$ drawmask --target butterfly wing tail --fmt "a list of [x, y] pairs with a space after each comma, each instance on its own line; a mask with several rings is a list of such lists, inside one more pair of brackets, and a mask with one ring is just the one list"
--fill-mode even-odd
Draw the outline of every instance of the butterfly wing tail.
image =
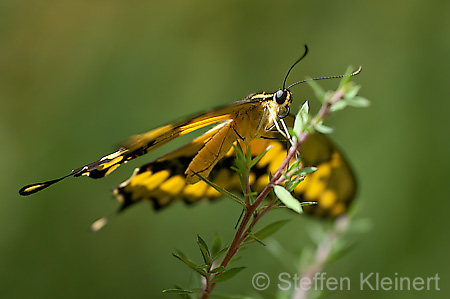
[[25, 186], [19, 190], [19, 194], [24, 196], [33, 194], [42, 190], [68, 177], [77, 177], [83, 175], [93, 178], [102, 178], [110, 173], [123, 163], [130, 160], [141, 156], [163, 145], [176, 138], [184, 135], [196, 130], [215, 123], [230, 119], [230, 112], [233, 111], [233, 106], [227, 106], [220, 109], [199, 115], [199, 116], [173, 124], [164, 126], [129, 138], [119, 150], [96, 161], [74, 170], [68, 174], [60, 178], [44, 182], [32, 184]]
[[19, 194], [23, 196], [27, 196], [38, 192], [49, 187], [54, 184], [68, 177], [88, 176], [92, 178], [101, 178], [107, 175], [117, 168], [121, 164], [126, 161], [128, 149], [122, 148], [117, 151], [98, 160], [91, 163], [87, 164], [82, 167], [73, 170], [68, 174], [60, 178], [43, 182], [27, 185], [23, 187], [19, 190]]
[[23, 196], [25, 196], [33, 194], [42, 190], [60, 181], [69, 176], [71, 175], [69, 173], [69, 175], [62, 177], [58, 179], [48, 181], [40, 183], [38, 183], [27, 185], [23, 187], [19, 190], [19, 194]]

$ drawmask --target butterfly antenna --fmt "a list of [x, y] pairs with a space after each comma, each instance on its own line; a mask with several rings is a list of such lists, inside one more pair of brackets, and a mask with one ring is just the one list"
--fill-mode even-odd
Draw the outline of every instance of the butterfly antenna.
[[[295, 66], [298, 62], [299, 62], [306, 56], [308, 52], [308, 48], [306, 44], [305, 45], [305, 50], [302, 56], [295, 61], [288, 71], [284, 79], [283, 84], [283, 90], [285, 89], [286, 81], [291, 71]], [[289, 87], [288, 88], [289, 90]]]
[[357, 70], [350, 74], [340, 75], [334, 76], [320, 77], [316, 78], [312, 78], [304, 80], [294, 83], [287, 87], [287, 89], [289, 89], [294, 86], [308, 81], [315, 81], [319, 80], [330, 79], [341, 78], [350, 76], [350, 77], [358, 75], [361, 72], [362, 68], [360, 65], [359, 68]]

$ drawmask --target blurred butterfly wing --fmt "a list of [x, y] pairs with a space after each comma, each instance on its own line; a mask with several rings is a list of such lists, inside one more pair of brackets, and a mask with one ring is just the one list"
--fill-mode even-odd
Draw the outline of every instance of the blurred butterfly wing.
[[[318, 168], [316, 172], [309, 174], [294, 190], [294, 196], [302, 202], [317, 202], [317, 205], [306, 206], [303, 208], [306, 213], [314, 215], [318, 217], [333, 218], [345, 213], [356, 195], [357, 185], [356, 179], [354, 173], [342, 151], [325, 135], [320, 133], [316, 133], [309, 136], [309, 137], [300, 149], [302, 157], [302, 163], [304, 167], [313, 166]], [[288, 127], [293, 127], [295, 118], [292, 114], [284, 119]]]
[[[202, 181], [192, 185], [186, 183], [184, 172], [189, 164], [202, 146], [220, 129], [220, 125], [184, 146], [160, 158], [137, 169], [132, 177], [113, 190], [122, 203], [120, 211], [135, 203], [142, 200], [150, 201], [155, 209], [160, 209], [179, 199], [189, 204], [204, 199], [215, 199], [221, 197], [220, 193]], [[310, 136], [300, 150], [302, 154], [304, 166], [317, 166], [319, 171], [308, 175], [306, 179], [298, 185], [293, 194], [301, 201], [318, 201], [317, 205], [306, 207], [304, 212], [318, 216], [333, 218], [345, 212], [355, 194], [356, 184], [354, 176], [348, 164], [338, 149], [323, 134], [315, 134]], [[268, 132], [263, 139], [258, 139], [251, 142], [252, 156], [256, 156], [266, 148], [272, 146], [266, 155], [255, 165], [250, 176], [250, 183], [254, 191], [260, 191], [269, 181], [269, 172], [274, 173], [286, 156], [287, 144], [277, 132]], [[231, 168], [234, 162], [234, 150], [233, 148], [215, 165], [208, 178], [214, 183], [229, 191], [240, 192], [240, 184], [238, 176]]]
[[350, 204], [353, 200], [356, 194], [356, 180], [354, 174], [347, 161], [339, 149], [323, 134], [317, 133], [310, 136], [300, 150], [303, 160], [302, 159], [303, 166], [313, 166], [317, 167], [317, 171], [306, 176], [304, 180], [294, 189], [294, 196], [300, 200], [309, 202], [314, 201], [318, 205], [304, 206], [304, 212], [315, 216], [329, 218], [334, 218], [346, 212]]

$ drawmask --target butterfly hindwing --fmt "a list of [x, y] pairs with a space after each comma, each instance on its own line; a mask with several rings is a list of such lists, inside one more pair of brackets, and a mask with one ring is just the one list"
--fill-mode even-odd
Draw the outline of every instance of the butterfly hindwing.
[[195, 202], [205, 197], [205, 193], [210, 197], [221, 197], [217, 191], [206, 188], [208, 186], [203, 182], [199, 182], [193, 185], [186, 182], [185, 174], [186, 170], [193, 159], [209, 140], [221, 129], [222, 125], [218, 125], [206, 133], [195, 139], [186, 145], [154, 161], [144, 165], [137, 169], [129, 179], [117, 187], [114, 192], [122, 203], [120, 211], [139, 201], [146, 200], [150, 201], [155, 209], [160, 209], [170, 204], [173, 200], [178, 199], [183, 200], [187, 203]]
[[[122, 203], [121, 211], [134, 203], [144, 200], [150, 201], [155, 209], [160, 209], [179, 199], [187, 203], [193, 203], [203, 199], [212, 200], [221, 197], [220, 193], [202, 181], [192, 185], [186, 183], [185, 172], [187, 167], [197, 153], [216, 133], [217, 129], [212, 130], [175, 151], [137, 169], [131, 178], [120, 185], [114, 192]], [[319, 169], [314, 173], [308, 175], [294, 190], [295, 197], [302, 201], [316, 201], [317, 205], [305, 207], [306, 213], [322, 217], [333, 218], [345, 212], [355, 194], [356, 184], [354, 176], [347, 162], [335, 145], [323, 134], [317, 133], [310, 136], [300, 150], [303, 160], [303, 166], [315, 166]], [[269, 146], [272, 147], [266, 154], [254, 167], [250, 175], [250, 182], [253, 191], [260, 192], [269, 181], [269, 173], [274, 173], [286, 156], [287, 148], [287, 143], [278, 133], [268, 132], [264, 139], [253, 140], [250, 144], [252, 156], [256, 156]], [[232, 148], [217, 163], [209, 175], [208, 179], [224, 189], [233, 192], [241, 192], [240, 182], [237, 174], [231, 168], [234, 163], [234, 149]]]

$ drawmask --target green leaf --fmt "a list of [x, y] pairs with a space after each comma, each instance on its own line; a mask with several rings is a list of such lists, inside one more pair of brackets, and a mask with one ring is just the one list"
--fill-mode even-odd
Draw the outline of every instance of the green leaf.
[[181, 294], [185, 294], [200, 293], [204, 290], [198, 289], [189, 289], [191, 290], [183, 289], [166, 289], [161, 292], [166, 293], [170, 293]]
[[287, 173], [288, 172], [289, 172], [299, 167], [299, 166], [301, 162], [300, 160], [298, 160], [294, 161], [291, 165], [289, 165]]
[[361, 87], [360, 85], [356, 85], [352, 86], [345, 94], [344, 97], [347, 98], [352, 98], [356, 97], [356, 96], [358, 93]]
[[245, 162], [246, 160], [246, 165], [249, 165], [252, 159], [251, 150], [250, 146], [247, 143], [246, 150], [246, 158]]
[[213, 269], [212, 269], [210, 273], [219, 273], [225, 271], [226, 268], [222, 266], [219, 266], [217, 267]]
[[[238, 256], [236, 255], [230, 260], [229, 265], [234, 264], [242, 258], [242, 256]], [[241, 246], [240, 251], [242, 251], [247, 248], [244, 247], [242, 247]]]
[[287, 207], [296, 212], [300, 214], [304, 212], [303, 211], [300, 202], [292, 196], [290, 192], [283, 187], [282, 186], [276, 185], [275, 187], [274, 185], [274, 190], [277, 196], [286, 206]]
[[233, 146], [235, 150], [237, 158], [237, 160], [239, 160], [243, 162], [246, 161], [245, 155], [243, 150], [239, 142], [237, 142], [233, 144]]
[[370, 106], [370, 101], [362, 97], [356, 96], [357, 97], [347, 98], [344, 97], [344, 101], [346, 102], [348, 106], [356, 107], [357, 108], [364, 108]]
[[197, 236], [197, 243], [202, 254], [205, 264], [209, 265], [212, 263], [210, 254], [209, 249], [205, 241], [198, 235]]
[[288, 128], [288, 132], [290, 136], [294, 138], [298, 138], [297, 134], [294, 130], [293, 128]]
[[334, 129], [325, 125], [322, 124], [322, 122], [319, 122], [317, 125], [316, 123], [315, 130], [323, 134], [328, 134], [333, 133]]
[[295, 118], [293, 130], [296, 136], [299, 136], [306, 126], [308, 121], [308, 117], [309, 109], [308, 101], [306, 101], [298, 112]]
[[272, 235], [282, 228], [286, 223], [290, 221], [289, 219], [285, 219], [287, 220], [282, 220], [276, 221], [268, 225], [261, 229], [252, 236], [258, 240], [263, 240]]
[[238, 167], [234, 166], [232, 166], [229, 168], [235, 171], [235, 172], [239, 172], [240, 171]]
[[245, 240], [245, 242], [241, 245], [246, 245], [252, 243], [254, 242], [252, 241], [255, 241], [262, 245], [263, 246], [267, 246], [264, 243], [253, 234], [249, 232], [248, 235], [248, 236]]
[[231, 268], [215, 276], [212, 280], [212, 282], [221, 282], [227, 280], [231, 278], [244, 269], [246, 267], [238, 267], [234, 268]]
[[317, 205], [317, 202], [311, 201], [313, 202], [305, 201], [304, 202], [300, 202], [300, 203], [302, 207], [305, 206], [313, 205]]
[[312, 166], [310, 167], [304, 167], [299, 169], [292, 174], [294, 175], [301, 176], [305, 176], [316, 171], [317, 171], [317, 167]]
[[199, 266], [194, 263], [186, 258], [174, 253], [172, 253], [172, 255], [180, 260], [184, 263], [189, 267], [202, 276], [206, 277], [207, 275], [207, 273], [199, 268]]
[[298, 184], [304, 180], [304, 177], [296, 177], [296, 179], [294, 180], [290, 180], [292, 181], [288, 183], [290, 184], [286, 184], [286, 188], [289, 192], [293, 192], [296, 187], [298, 186]]
[[285, 189], [286, 189], [290, 192], [292, 192], [299, 183], [304, 180], [304, 177], [309, 174], [316, 171], [318, 169], [315, 167], [305, 167], [303, 168], [297, 169], [295, 170], [294, 168], [290, 169], [290, 181], [287, 181], [285, 185]]
[[212, 260], [214, 261], [224, 254], [229, 248], [229, 246], [228, 246], [226, 247], [225, 247], [220, 250], [213, 256]]
[[252, 160], [251, 161], [249, 164], [249, 167], [250, 169], [259, 162], [264, 155], [273, 147], [273, 145], [269, 145], [267, 148]]
[[309, 105], [308, 101], [305, 101], [305, 102], [302, 106], [299, 112], [305, 124], [308, 120], [309, 112]]
[[245, 194], [247, 195], [245, 196], [249, 196], [251, 198], [256, 198], [259, 193], [255, 191], [253, 191]]
[[245, 204], [243, 200], [234, 194], [218, 186], [212, 182], [205, 178], [197, 174], [197, 175], [199, 178], [210, 186], [212, 187], [222, 194], [222, 195], [232, 199], [233, 200], [237, 202], [243, 206], [245, 206]]
[[337, 102], [332, 105], [330, 110], [333, 112], [335, 112], [343, 109], [348, 105], [347, 101], [343, 100], [341, 100]]
[[239, 173], [237, 174], [242, 174], [246, 172], [247, 170], [246, 171], [246, 166], [245, 161], [243, 161], [239, 159], [235, 159], [234, 162], [236, 168], [235, 170]]
[[183, 258], [187, 259], [187, 255], [185, 253], [178, 249], [175, 249], [175, 250], [179, 256], [183, 257]]

